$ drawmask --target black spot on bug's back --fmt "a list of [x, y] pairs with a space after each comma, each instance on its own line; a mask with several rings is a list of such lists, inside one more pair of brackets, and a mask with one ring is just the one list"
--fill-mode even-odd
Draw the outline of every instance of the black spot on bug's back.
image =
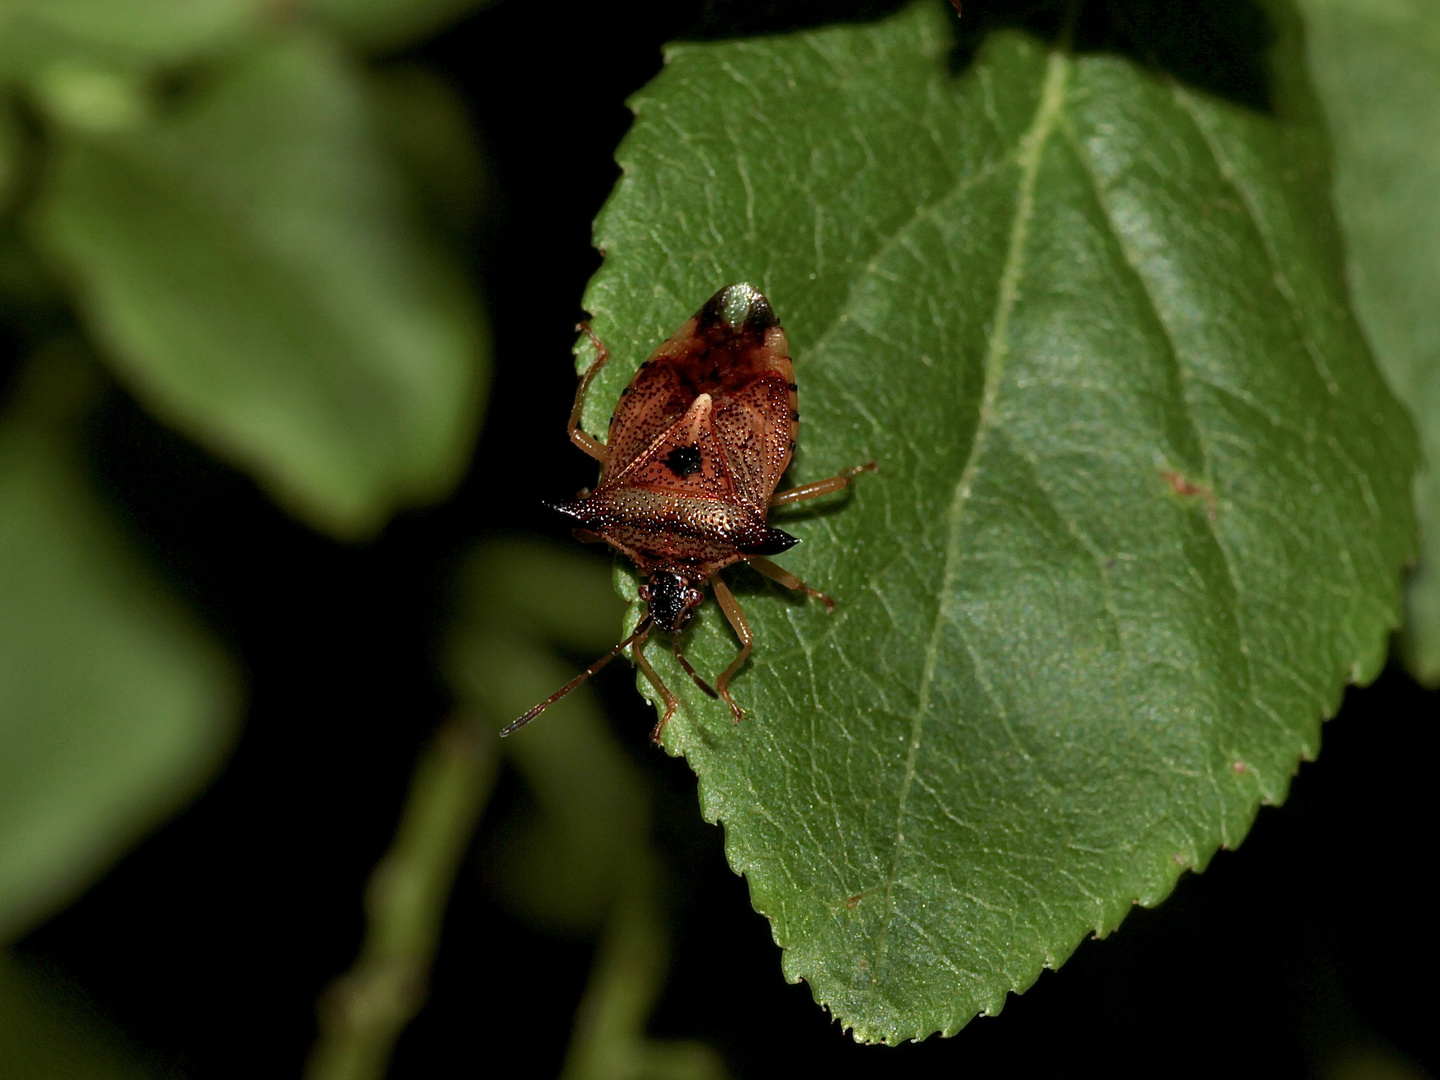
[[693, 445], [676, 446], [663, 460], [667, 468], [678, 477], [683, 479], [688, 477], [700, 469], [701, 465], [701, 454], [697, 447]]

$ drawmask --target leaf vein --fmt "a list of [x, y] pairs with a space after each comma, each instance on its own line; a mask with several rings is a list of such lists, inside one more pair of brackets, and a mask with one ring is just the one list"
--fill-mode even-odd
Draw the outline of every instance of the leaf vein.
[[1062, 111], [1071, 60], [1066, 52], [1051, 51], [1034, 118], [1019, 142], [1016, 160], [1019, 170], [1019, 185], [1006, 255], [997, 290], [995, 317], [984, 363], [985, 383], [977, 424], [966, 463], [953, 492], [949, 513], [945, 568], [935, 616], [927, 645], [902, 781], [898, 794], [891, 862], [885, 883], [884, 914], [876, 938], [870, 994], [873, 1007], [887, 951], [887, 943], [895, 916], [894, 890], [904, 847], [903, 826], [909, 792], [915, 777], [930, 693], [938, 661], [940, 637], [950, 618], [949, 604], [960, 564], [960, 528], [990, 425], [994, 423], [1000, 376], [1007, 355], [1010, 318], [1018, 297], [1030, 220], [1034, 213], [1035, 189], [1044, 149]]

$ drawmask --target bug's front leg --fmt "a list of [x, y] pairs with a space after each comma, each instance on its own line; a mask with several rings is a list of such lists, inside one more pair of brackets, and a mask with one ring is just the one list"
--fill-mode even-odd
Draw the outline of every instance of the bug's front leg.
[[729, 682], [751, 653], [753, 644], [753, 634], [737, 601], [719, 575], [715, 573], [710, 580], [716, 599], [741, 643], [741, 651], [715, 682], [715, 688], [724, 701], [730, 706], [736, 723], [744, 719], [744, 713], [734, 701], [728, 689]]
[[579, 323], [576, 328], [587, 336], [596, 350], [596, 358], [580, 380], [567, 426], [568, 435], [573, 444], [590, 456], [603, 464], [608, 456], [606, 445], [583, 430], [579, 425], [586, 395], [593, 378], [608, 359], [608, 351], [591, 329], [588, 323]]
[[774, 495], [769, 504], [772, 508], [825, 495], [842, 489], [849, 485], [853, 477], [861, 473], [878, 471], [878, 465], [873, 460], [862, 465], [848, 469], [833, 477], [804, 484]]
[[666, 686], [643, 653], [643, 649], [649, 637], [641, 637], [632, 648], [632, 655], [635, 662], [661, 696], [664, 703], [664, 711], [660, 720], [653, 729], [651, 735], [652, 742], [659, 746], [663, 730], [675, 712], [679, 703], [678, 699]]

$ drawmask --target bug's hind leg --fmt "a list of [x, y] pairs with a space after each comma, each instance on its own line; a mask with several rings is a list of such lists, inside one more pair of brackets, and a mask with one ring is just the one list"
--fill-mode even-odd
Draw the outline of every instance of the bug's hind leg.
[[580, 428], [580, 420], [586, 395], [593, 378], [608, 359], [608, 351], [592, 331], [587, 323], [579, 323], [575, 330], [585, 333], [596, 350], [597, 357], [582, 377], [577, 390], [567, 426], [567, 432], [572, 443], [592, 458], [604, 463], [608, 454], [606, 445]]
[[878, 471], [878, 465], [873, 460], [862, 465], [848, 469], [833, 477], [797, 486], [772, 496], [769, 504], [771, 508], [822, 496], [847, 487], [853, 478], [861, 473]]
[[825, 604], [827, 613], [833, 613], [836, 603], [831, 597], [809, 586], [805, 582], [770, 560], [762, 556], [749, 556], [745, 559], [752, 567], [765, 576], [791, 590], [801, 591]]
[[651, 737], [653, 743], [660, 744], [663, 730], [676, 711], [679, 701], [663, 682], [643, 653], [647, 638], [642, 638], [634, 644], [632, 655], [636, 664], [659, 693], [664, 703], [664, 711], [662, 717], [652, 730]]
[[734, 701], [728, 689], [729, 682], [751, 653], [753, 644], [753, 634], [737, 601], [719, 575], [715, 574], [710, 579], [716, 598], [741, 644], [741, 651], [715, 682], [715, 687], [720, 696], [730, 707], [737, 723], [744, 718], [743, 712]]

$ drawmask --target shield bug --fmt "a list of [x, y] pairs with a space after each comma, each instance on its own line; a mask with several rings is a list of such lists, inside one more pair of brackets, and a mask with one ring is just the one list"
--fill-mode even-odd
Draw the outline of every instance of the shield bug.
[[[504, 729], [501, 736], [514, 733], [629, 647], [634, 660], [664, 700], [664, 712], [651, 737], [657, 742], [679, 703], [645, 657], [644, 648], [653, 629], [670, 635], [678, 662], [704, 692], [727, 702], [738, 722], [744, 715], [730, 694], [729, 683], [752, 651], [753, 634], [719, 571], [742, 560], [788, 589], [803, 591], [833, 611], [835, 602], [767, 558], [793, 547], [799, 540], [767, 523], [768, 509], [839, 491], [858, 473], [876, 470], [873, 461], [834, 476], [775, 493], [795, 449], [799, 418], [797, 388], [785, 334], [767, 298], [747, 283], [721, 288], [643, 364], [622, 394], [603, 443], [579, 428], [585, 394], [609, 353], [585, 323], [576, 328], [588, 334], [597, 356], [580, 381], [568, 424], [570, 441], [602, 464], [596, 489], [553, 507], [574, 521], [579, 539], [607, 543], [631, 559], [644, 579], [639, 594], [647, 609], [631, 635], [562, 688]], [[682, 655], [679, 638], [704, 596], [707, 583], [740, 642], [739, 654], [710, 687]]]

